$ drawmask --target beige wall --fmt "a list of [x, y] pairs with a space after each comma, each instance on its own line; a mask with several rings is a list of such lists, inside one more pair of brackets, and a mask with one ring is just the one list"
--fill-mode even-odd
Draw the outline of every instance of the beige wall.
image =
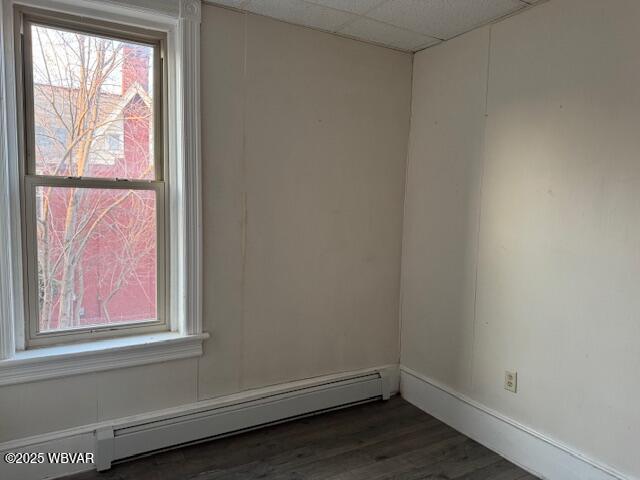
[[205, 327], [213, 337], [200, 364], [199, 384], [202, 397], [306, 377], [397, 362], [400, 258], [405, 167], [411, 88], [411, 56], [249, 14], [242, 14], [213, 7], [203, 8], [202, 51], [207, 53], [202, 62], [205, 265]]
[[[403, 260], [402, 363], [459, 391], [492, 408], [624, 472], [639, 476], [640, 386], [636, 379], [640, 364], [640, 70], [638, 47], [639, 1], [552, 0], [529, 11], [416, 55]], [[518, 370], [520, 391], [515, 395], [502, 389], [505, 369]]]
[[204, 5], [202, 29], [202, 82], [204, 250], [204, 326], [211, 335], [202, 358], [105, 372], [0, 388], [0, 442], [12, 439], [181, 404], [261, 386], [320, 375], [398, 362], [398, 316], [402, 211], [411, 86], [411, 56], [386, 49], [255, 16]]

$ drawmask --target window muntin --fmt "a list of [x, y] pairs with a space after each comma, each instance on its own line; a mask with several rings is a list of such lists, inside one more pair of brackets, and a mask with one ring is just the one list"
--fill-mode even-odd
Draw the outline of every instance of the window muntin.
[[65, 18], [49, 23], [40, 16], [25, 14], [23, 18], [23, 46], [25, 153], [23, 189], [29, 322], [27, 344], [33, 346], [62, 341], [166, 329], [165, 215], [162, 146], [161, 104], [162, 68], [160, 58], [163, 38], [119, 31], [115, 34]]

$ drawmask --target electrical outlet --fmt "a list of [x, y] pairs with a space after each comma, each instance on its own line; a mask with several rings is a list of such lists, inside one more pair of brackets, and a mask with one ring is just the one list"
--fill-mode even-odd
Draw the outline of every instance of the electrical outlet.
[[513, 393], [517, 393], [517, 372], [507, 371], [505, 371], [504, 388], [509, 391]]

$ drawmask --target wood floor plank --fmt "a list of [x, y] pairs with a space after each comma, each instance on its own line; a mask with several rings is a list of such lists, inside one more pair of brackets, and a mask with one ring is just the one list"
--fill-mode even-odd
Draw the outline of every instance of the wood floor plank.
[[446, 447], [441, 451], [429, 451], [427, 446], [426, 451], [418, 450], [413, 452], [405, 458], [410, 465], [408, 468], [380, 478], [386, 480], [415, 480], [427, 478], [442, 479], [454, 479], [483, 468], [500, 460], [500, 456], [465, 437], [464, 442]]
[[[302, 441], [300, 436], [294, 435], [281, 439], [272, 451], [255, 456], [250, 460], [238, 462], [236, 467], [229, 470], [227, 474], [244, 472], [248, 475], [250, 471], [266, 462], [272, 466], [283, 465], [282, 469], [288, 470], [315, 461], [321, 460], [354, 450], [361, 449], [370, 444], [391, 439], [423, 429], [427, 429], [440, 422], [429, 416], [425, 417], [410, 415], [408, 411], [404, 418], [395, 419], [393, 429], [389, 429], [385, 422], [373, 421], [369, 424], [364, 426], [359, 426], [346, 421], [332, 428], [320, 428], [321, 435], [309, 438]], [[226, 461], [222, 464], [217, 463], [207, 478], [215, 479], [223, 476], [224, 470], [220, 471], [220, 466], [229, 465]]]
[[503, 458], [498, 461], [487, 466], [457, 478], [460, 480], [518, 480], [528, 473]]
[[[402, 427], [390, 429], [383, 424], [377, 426], [355, 434], [342, 435], [338, 434], [313, 444], [307, 445], [300, 449], [292, 449], [285, 453], [286, 461], [278, 457], [259, 460], [255, 462], [256, 466], [266, 463], [272, 467], [270, 478], [277, 479], [282, 477], [287, 478], [293, 474], [312, 476], [313, 471], [318, 469], [317, 464], [330, 465], [334, 468], [340, 468], [344, 462], [366, 462], [370, 459], [365, 455], [368, 448], [375, 450], [379, 448], [378, 444], [396, 443], [408, 436], [419, 435], [439, 424], [435, 419], [430, 419], [427, 424], [416, 421]], [[249, 472], [254, 465], [245, 465], [233, 470], [233, 472]], [[208, 477], [207, 480], [215, 480], [225, 477], [222, 475]], [[404, 441], [412, 445], [413, 440]]]
[[364, 466], [373, 462], [376, 455], [386, 458], [394, 457], [404, 452], [419, 448], [421, 440], [431, 441], [435, 439], [439, 439], [446, 435], [456, 435], [457, 433], [445, 425], [441, 424], [430, 425], [413, 432], [396, 437], [388, 432], [384, 437], [379, 436], [357, 447], [350, 445], [340, 449], [340, 453], [334, 453], [301, 466], [291, 468], [287, 466], [282, 474], [274, 476], [274, 480], [282, 480], [288, 478], [292, 472], [298, 477], [310, 480], [324, 480], [340, 473]]
[[68, 477], [67, 480], [417, 480], [532, 480], [536, 478], [397, 396], [388, 401], [362, 405], [219, 439], [156, 454], [115, 465], [105, 473], [87, 472]]

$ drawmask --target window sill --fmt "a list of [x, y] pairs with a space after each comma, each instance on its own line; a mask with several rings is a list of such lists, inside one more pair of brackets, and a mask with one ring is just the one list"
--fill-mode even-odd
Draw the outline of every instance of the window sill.
[[18, 352], [10, 359], [0, 361], [0, 386], [120, 368], [194, 357], [202, 355], [202, 342], [210, 336], [206, 333], [194, 335], [183, 335], [173, 332], [151, 334], [42, 348]]

